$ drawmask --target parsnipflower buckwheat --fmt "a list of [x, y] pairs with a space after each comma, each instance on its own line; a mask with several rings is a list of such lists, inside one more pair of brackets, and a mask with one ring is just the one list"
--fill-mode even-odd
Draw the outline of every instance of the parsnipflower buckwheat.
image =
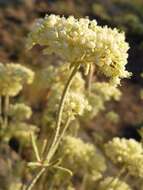
[[29, 69], [19, 64], [12, 64], [14, 63], [7, 64], [3, 65], [5, 64], [0, 63], [0, 95], [3, 96], [7, 95], [9, 96], [13, 96], [17, 95], [22, 88], [24, 84], [28, 84], [32, 83], [34, 76], [34, 72]]
[[27, 42], [27, 47], [30, 48], [37, 44], [44, 46], [44, 53], [49, 54], [54, 53], [58, 55], [68, 62], [70, 62], [72, 66], [79, 64], [83, 66], [87, 71], [93, 63], [97, 69], [106, 76], [110, 78], [112, 82], [119, 84], [120, 78], [128, 77], [129, 73], [126, 71], [125, 67], [127, 63], [128, 53], [129, 46], [127, 42], [125, 42], [125, 37], [124, 33], [120, 32], [116, 29], [112, 29], [107, 27], [108, 26], [102, 27], [98, 26], [96, 20], [90, 20], [87, 18], [76, 19], [72, 15], [67, 18], [56, 15], [46, 15], [44, 19], [38, 20], [33, 28], [32, 32], [29, 35]]
[[31, 117], [32, 113], [32, 112], [31, 108], [23, 103], [16, 103], [18, 104], [10, 105], [8, 112], [9, 118], [10, 116], [13, 120], [17, 121], [15, 120], [21, 121], [27, 119], [29, 119]]
[[100, 178], [102, 175], [102, 174], [106, 169], [106, 164], [103, 156], [98, 153], [96, 149], [92, 144], [88, 143], [86, 143], [83, 141], [81, 139], [70, 136], [65, 136], [62, 143], [61, 148], [62, 154], [63, 154], [65, 158], [64, 162], [65, 166], [75, 172], [82, 174], [88, 171], [92, 179], [96, 180]]
[[122, 166], [129, 171], [130, 175], [143, 178], [143, 151], [142, 144], [133, 139], [125, 139], [123, 138], [121, 139], [117, 137], [115, 138], [112, 139], [114, 140], [107, 142], [109, 143], [105, 144], [105, 149], [106, 153], [113, 162]]

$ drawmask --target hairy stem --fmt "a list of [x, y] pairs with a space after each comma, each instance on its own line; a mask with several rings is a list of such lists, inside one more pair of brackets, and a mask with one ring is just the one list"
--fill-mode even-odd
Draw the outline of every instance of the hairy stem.
[[[60, 133], [60, 128], [62, 119], [62, 115], [63, 111], [66, 98], [71, 85], [75, 75], [77, 72], [80, 66], [78, 63], [73, 70], [65, 86], [60, 102], [57, 116], [56, 123], [56, 130], [54, 138], [51, 146], [49, 151], [48, 152], [46, 157], [46, 161], [49, 163], [51, 159], [56, 151], [60, 142], [63, 137], [68, 126], [70, 122], [70, 119], [68, 119], [64, 128], [61, 134], [61, 136]], [[42, 168], [33, 179], [29, 186], [26, 186], [28, 187], [24, 190], [31, 190], [34, 186], [43, 173], [45, 172], [46, 168]], [[59, 134], [60, 136], [59, 138]]]
[[[62, 119], [62, 115], [63, 111], [66, 98], [68, 94], [68, 92], [69, 90], [75, 75], [77, 72], [79, 68], [79, 67], [78, 63], [73, 70], [65, 86], [60, 102], [57, 116], [56, 123], [56, 130], [55, 134], [54, 139], [51, 146], [49, 151], [49, 155], [50, 155], [50, 151], [52, 151], [52, 150], [55, 145], [57, 141], [59, 136], [61, 123]], [[47, 160], [49, 159], [47, 155]]]
[[42, 168], [36, 175], [32, 180], [29, 185], [24, 189], [27, 190], [32, 190], [32, 189], [38, 180], [42, 175], [45, 171], [46, 169], [47, 168]]
[[53, 150], [52, 148], [51, 150], [47, 156], [46, 160], [48, 160], [48, 163], [56, 151], [62, 139], [63, 138], [66, 131], [70, 123], [71, 119], [69, 117], [68, 120], [67, 120], [63, 130], [61, 133], [61, 134], [57, 140], [54, 147], [53, 146]]
[[[68, 119], [62, 132], [57, 142], [52, 150], [50, 155], [49, 160], [49, 162], [51, 157], [52, 159], [52, 157], [56, 151], [60, 142], [64, 135], [66, 130], [69, 125], [70, 121], [70, 119]], [[43, 173], [45, 172], [46, 168], [42, 168], [38, 173], [33, 179], [29, 185], [25, 190], [31, 190], [34, 186]]]

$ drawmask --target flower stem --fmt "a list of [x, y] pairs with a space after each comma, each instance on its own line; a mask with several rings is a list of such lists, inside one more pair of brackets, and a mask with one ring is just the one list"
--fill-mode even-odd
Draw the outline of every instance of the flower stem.
[[50, 161], [50, 160], [56, 151], [60, 143], [60, 142], [64, 136], [65, 133], [70, 123], [71, 119], [69, 117], [68, 120], [67, 120], [63, 130], [61, 134], [57, 140], [54, 147], [53, 147], [47, 156], [46, 160]]
[[[54, 138], [51, 146], [49, 151], [48, 152], [46, 157], [46, 161], [49, 163], [51, 159], [56, 151], [61, 140], [64, 135], [67, 128], [70, 122], [70, 119], [68, 119], [62, 132], [59, 138], [60, 130], [60, 128], [62, 119], [62, 115], [63, 111], [66, 98], [71, 85], [75, 75], [77, 72], [80, 66], [78, 63], [73, 70], [65, 86], [60, 102], [57, 116], [56, 123], [56, 130]], [[45, 172], [46, 168], [42, 168], [33, 179], [31, 183], [29, 184], [25, 190], [32, 190], [32, 189], [38, 180], [44, 172]]]
[[[60, 102], [57, 116], [56, 123], [56, 130], [55, 134], [54, 139], [51, 146], [49, 152], [49, 156], [50, 154], [50, 150], [51, 152], [56, 143], [57, 142], [60, 131], [60, 128], [62, 119], [62, 115], [63, 111], [66, 98], [68, 94], [68, 92], [69, 90], [75, 75], [76, 74], [78, 70], [80, 65], [78, 63], [73, 70], [65, 86]], [[48, 155], [47, 157], [47, 161], [50, 157], [48, 159]]]
[[[70, 119], [68, 119], [62, 132], [57, 142], [54, 147], [50, 153], [50, 156], [48, 161], [50, 161], [50, 160], [54, 154], [57, 149], [60, 142], [60, 141], [64, 135], [66, 130], [69, 125], [70, 121]], [[45, 171], [46, 169], [47, 168], [42, 168], [38, 173], [33, 179], [29, 186], [24, 190], [31, 190], [36, 183], [37, 181]]]
[[44, 172], [45, 172], [46, 168], [42, 168], [33, 179], [29, 185], [24, 189], [27, 190], [32, 190], [32, 189], [38, 180]]

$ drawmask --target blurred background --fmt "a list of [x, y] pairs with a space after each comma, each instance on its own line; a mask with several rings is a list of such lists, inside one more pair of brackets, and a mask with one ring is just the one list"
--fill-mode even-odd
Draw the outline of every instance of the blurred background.
[[[122, 86], [120, 87], [123, 94], [120, 102], [107, 104], [107, 109], [116, 111], [120, 117], [120, 121], [117, 123], [108, 122], [103, 120], [104, 112], [100, 113], [96, 119], [96, 127], [108, 130], [116, 134], [120, 133], [124, 135], [135, 135], [134, 129], [138, 126], [142, 126], [143, 120], [143, 108], [142, 104], [143, 102], [141, 97], [142, 91], [143, 81], [141, 74], [143, 70], [143, 0], [90, 0], [86, 1], [82, 0], [0, 0], [0, 62], [18, 62], [26, 65], [37, 71], [45, 67], [45, 65], [55, 62], [57, 58], [42, 56], [37, 50], [28, 52], [25, 47], [26, 38], [36, 18], [43, 17], [47, 14], [53, 13], [67, 16], [69, 15], [73, 15], [78, 18], [87, 16], [91, 19], [96, 19], [99, 25], [107, 25], [111, 27], [115, 27], [126, 32], [126, 40], [130, 43], [129, 57], [127, 69], [133, 73], [131, 80], [124, 80]], [[25, 93], [26, 99], [32, 106], [34, 110], [39, 109], [38, 104], [42, 102], [44, 107], [44, 88], [42, 92], [36, 85], [30, 90], [27, 88]], [[127, 130], [129, 126], [130, 130]]]

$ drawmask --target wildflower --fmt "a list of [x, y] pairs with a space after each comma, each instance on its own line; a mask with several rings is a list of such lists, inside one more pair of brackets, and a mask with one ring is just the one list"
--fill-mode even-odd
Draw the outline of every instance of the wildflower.
[[84, 118], [91, 119], [96, 116], [99, 112], [105, 109], [105, 104], [106, 102], [111, 100], [112, 99], [118, 101], [120, 100], [121, 94], [120, 90], [106, 82], [96, 82], [91, 85], [91, 89], [90, 93], [86, 92], [85, 92], [87, 96], [88, 101], [91, 106], [91, 110], [90, 110], [86, 112], [86, 117]]
[[135, 158], [139, 155], [142, 155], [143, 153], [143, 151], [141, 143], [138, 142], [133, 139], [125, 139], [123, 138], [121, 139], [117, 137], [116, 137], [111, 141], [110, 141], [106, 144], [105, 145], [105, 149], [107, 154], [111, 159], [112, 160], [116, 163], [116, 162], [121, 163], [128, 162], [128, 160], [132, 159], [130, 158]]
[[111, 111], [106, 114], [106, 118], [110, 121], [116, 124], [117, 123], [119, 122], [119, 116], [116, 112], [112, 111]]
[[65, 107], [64, 110], [67, 115], [69, 116], [66, 116], [74, 119], [74, 116], [78, 115], [82, 116], [85, 110], [90, 110], [91, 108], [89, 104], [88, 103], [88, 102], [83, 94], [79, 93], [70, 92], [67, 98], [65, 103]]
[[72, 186], [68, 186], [67, 190], [74, 190], [76, 189]]
[[108, 100], [113, 99], [117, 101], [120, 100], [121, 94], [120, 90], [115, 87], [116, 86], [113, 86], [106, 82], [95, 82], [97, 83], [93, 83], [91, 91], [95, 94], [99, 96], [106, 101], [110, 101]]
[[[47, 98], [47, 105], [48, 105], [45, 111], [44, 112], [43, 120], [43, 124], [48, 126], [53, 127], [55, 126], [55, 119], [59, 104], [61, 95], [65, 84], [66, 79], [67, 80], [69, 73], [69, 71], [67, 65], [63, 65], [58, 68], [50, 67], [50, 70], [54, 71], [52, 72], [53, 76], [47, 75], [50, 76], [49, 80], [47, 82], [49, 81], [49, 84], [46, 85], [48, 85], [50, 89], [50, 93], [48, 97]], [[85, 83], [80, 72], [77, 72], [74, 79], [68, 94], [67, 99], [66, 99], [64, 108], [63, 113], [62, 121], [65, 122], [70, 116], [70, 119], [74, 120], [76, 115], [81, 116], [86, 112], [84, 111], [88, 110], [88, 112], [91, 108], [90, 104], [89, 104], [87, 99], [85, 95], [84, 96], [85, 88]], [[54, 79], [50, 79], [51, 77]], [[54, 104], [54, 108], [53, 106]]]
[[[63, 123], [69, 118], [72, 120], [74, 120], [76, 115], [81, 116], [84, 114], [85, 110], [90, 110], [91, 108], [91, 107], [88, 102], [88, 101], [84, 95], [84, 94], [71, 91], [70, 91], [65, 102], [64, 110], [63, 111], [63, 115], [62, 119]], [[57, 112], [60, 99], [59, 98], [61, 94], [62, 93], [58, 92], [59, 88], [57, 91], [51, 92], [51, 94], [49, 97], [48, 101], [48, 105], [44, 113], [44, 115], [43, 119], [44, 125], [51, 126], [49, 127], [54, 127], [55, 125], [55, 119], [56, 115], [55, 115]], [[54, 104], [54, 108], [53, 106]]]
[[14, 105], [10, 105], [8, 112], [8, 114], [12, 119], [13, 120], [22, 120], [29, 119], [31, 117], [32, 113], [32, 112], [31, 108], [23, 103], [18, 103]]
[[[45, 68], [38, 73], [38, 75], [34, 81], [36, 86], [39, 85], [37, 86], [41, 89], [48, 89], [49, 91], [50, 92], [55, 90], [56, 91], [58, 90], [62, 92], [63, 88], [64, 90], [65, 83], [68, 79], [68, 78], [71, 73], [71, 72], [69, 69], [69, 65], [68, 63], [64, 64], [63, 63], [55, 67], [51, 65], [46, 68]], [[72, 90], [75, 92], [80, 92], [80, 93], [84, 92], [85, 88], [85, 81], [82, 76], [81, 72], [78, 72], [76, 73], [70, 88]], [[47, 98], [48, 100], [48, 97]]]
[[33, 132], [36, 133], [38, 132], [38, 127], [34, 125], [28, 124], [24, 122], [17, 122], [19, 121], [13, 123], [12, 121], [9, 125], [9, 127], [7, 132], [5, 136], [7, 137], [4, 137], [8, 140], [9, 139], [12, 137], [14, 137], [20, 140], [21, 143], [22, 141], [22, 144], [29, 144], [31, 143], [30, 134], [31, 133]]
[[143, 151], [142, 144], [138, 142], [133, 139], [129, 139], [129, 140], [122, 138], [123, 139], [117, 138], [113, 138], [113, 140], [108, 142], [109, 143], [105, 144], [105, 149], [106, 153], [108, 156], [113, 162], [121, 165], [127, 169], [131, 175], [138, 177], [143, 177]]
[[100, 182], [99, 189], [100, 190], [131, 190], [131, 189], [128, 184], [120, 180], [119, 178], [108, 177], [106, 178]]
[[67, 137], [64, 137], [63, 142], [61, 146], [62, 156], [63, 154], [65, 158], [63, 162], [66, 166], [64, 166], [70, 169], [74, 172], [82, 174], [87, 172], [87, 170], [92, 177], [92, 179], [96, 180], [102, 176], [102, 172], [104, 172], [106, 168], [106, 166], [104, 158], [100, 155], [92, 144], [88, 143], [84, 143], [81, 139], [69, 136], [65, 136]]
[[29, 69], [25, 67], [20, 65], [21, 64], [12, 64], [14, 63], [3, 65], [1, 62], [0, 64], [0, 95], [2, 96], [6, 96], [6, 95], [10, 96], [14, 96], [17, 95], [22, 88], [24, 84], [28, 84], [32, 83], [34, 76], [34, 72]]
[[12, 181], [10, 184], [9, 190], [15, 190], [13, 189], [17, 190], [21, 190], [20, 189], [22, 185], [20, 181], [19, 183], [18, 179], [17, 181], [15, 180], [16, 181]]
[[128, 165], [126, 165], [128, 170], [130, 174], [130, 175], [134, 176], [138, 178], [138, 177], [143, 178], [143, 155], [140, 155], [134, 158], [132, 158], [128, 161]]
[[120, 79], [129, 76], [129, 73], [126, 71], [125, 66], [127, 63], [128, 54], [127, 53], [129, 46], [125, 41], [125, 37], [124, 33], [120, 33], [117, 29], [113, 29], [106, 27], [108, 26], [102, 27], [98, 26], [96, 20], [91, 21], [87, 18], [76, 19], [72, 15], [67, 18], [54, 15], [46, 15], [44, 19], [41, 19], [37, 21], [32, 31], [29, 35], [27, 42], [27, 47], [30, 48], [37, 44], [44, 46], [44, 53], [49, 54], [54, 53], [60, 56], [66, 61], [71, 63], [71, 66], [74, 66], [76, 64], [81, 64], [88, 72], [90, 65], [94, 64], [97, 70], [98, 70], [102, 73], [107, 77], [111, 79], [111, 81], [115, 83], [119, 83]]

